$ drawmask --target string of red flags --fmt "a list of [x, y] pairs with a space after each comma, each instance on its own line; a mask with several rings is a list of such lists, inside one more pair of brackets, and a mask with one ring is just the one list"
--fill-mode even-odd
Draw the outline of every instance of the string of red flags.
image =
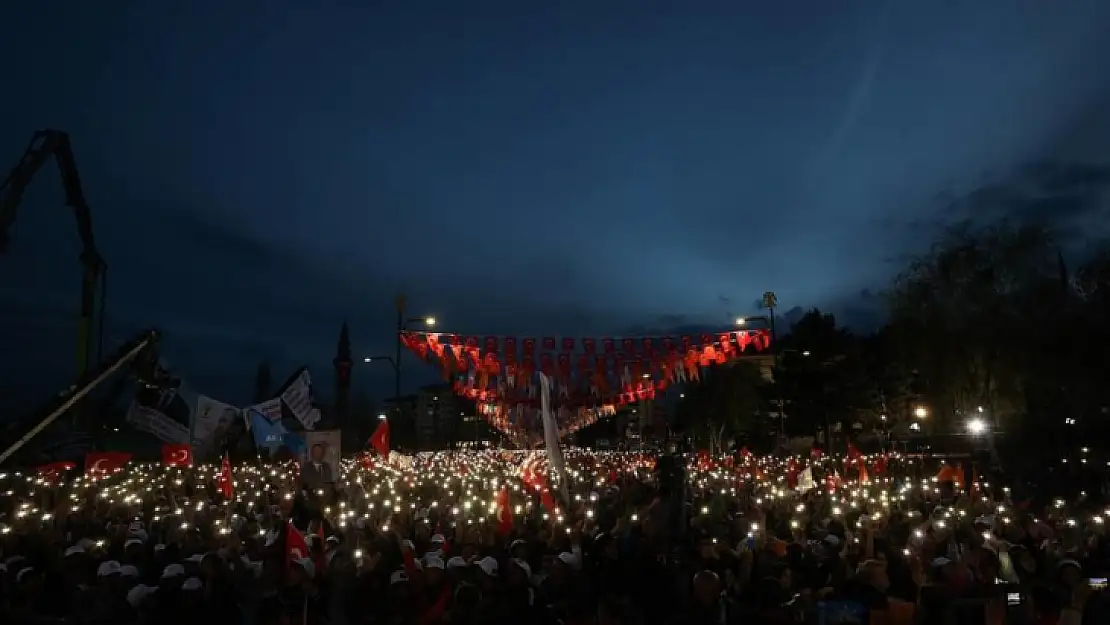
[[770, 349], [771, 337], [768, 329], [745, 329], [695, 335], [626, 338], [475, 336], [436, 332], [404, 332], [399, 336], [404, 346], [421, 359], [436, 366], [458, 395], [477, 401], [481, 415], [503, 432], [519, 434], [540, 429], [534, 421], [539, 407], [539, 372], [552, 380], [552, 398], [561, 436], [580, 428], [626, 404], [651, 399], [671, 386], [698, 381], [706, 368]]

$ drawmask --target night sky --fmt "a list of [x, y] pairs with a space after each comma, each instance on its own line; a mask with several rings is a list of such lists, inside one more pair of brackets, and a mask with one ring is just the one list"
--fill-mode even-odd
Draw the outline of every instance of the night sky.
[[[1110, 3], [1105, 0], [791, 1], [329, 2], [82, 2], [12, 2], [0, 10], [0, 46], [6, 60], [0, 108], [0, 168], [14, 164], [33, 130], [50, 126], [71, 132], [101, 251], [109, 265], [108, 349], [142, 326], [165, 331], [165, 358], [199, 390], [233, 403], [247, 402], [257, 361], [271, 359], [277, 379], [308, 363], [330, 390], [330, 364], [340, 323], [350, 321], [356, 359], [355, 385], [380, 396], [390, 385], [388, 369], [363, 369], [361, 356], [392, 350], [393, 295], [406, 291], [412, 315], [435, 314], [443, 329], [472, 334], [602, 335], [688, 324], [727, 324], [767, 290], [775, 290], [784, 308], [817, 306], [848, 313], [878, 309], [876, 297], [904, 256], [927, 245], [939, 193], [964, 191], [1033, 159], [1105, 160], [1110, 151]], [[52, 165], [42, 171], [24, 201], [8, 256], [0, 262], [1, 406], [41, 401], [72, 375], [79, 274], [77, 238]]]

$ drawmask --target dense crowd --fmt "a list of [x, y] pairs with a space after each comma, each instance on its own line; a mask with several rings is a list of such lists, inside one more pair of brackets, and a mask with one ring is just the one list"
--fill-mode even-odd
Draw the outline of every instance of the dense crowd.
[[729, 625], [735, 623], [1027, 623], [1039, 625], [1110, 623], [1102, 591], [1110, 558], [1101, 509], [1085, 499], [1034, 506], [976, 475], [974, 470], [891, 455], [757, 457], [743, 451], [721, 458], [698, 453], [678, 458], [571, 450], [562, 476], [536, 451], [443, 452], [390, 461], [367, 455], [342, 461], [333, 480], [292, 464], [171, 466], [133, 463], [103, 474], [61, 469], [0, 474], [0, 623], [11, 623], [405, 624], [642, 623]]

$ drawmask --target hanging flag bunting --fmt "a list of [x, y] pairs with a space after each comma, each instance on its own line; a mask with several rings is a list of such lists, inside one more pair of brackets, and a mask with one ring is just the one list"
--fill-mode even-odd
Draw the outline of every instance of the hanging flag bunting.
[[699, 381], [706, 368], [769, 350], [771, 341], [770, 331], [758, 328], [704, 333], [696, 336], [665, 337], [583, 338], [545, 336], [539, 339], [531, 337], [479, 337], [437, 332], [402, 332], [400, 342], [420, 358], [435, 365], [457, 394], [477, 402], [479, 415], [518, 444], [529, 445], [544, 441], [539, 402], [537, 372], [547, 377], [551, 390], [551, 408], [560, 438], [615, 412], [619, 406], [652, 400], [672, 386]]

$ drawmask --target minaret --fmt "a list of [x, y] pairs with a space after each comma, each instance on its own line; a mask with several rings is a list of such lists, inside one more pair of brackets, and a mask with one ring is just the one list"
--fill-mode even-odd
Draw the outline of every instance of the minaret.
[[352, 364], [348, 325], [344, 321], [340, 333], [337, 348], [337, 353], [332, 362], [336, 372], [336, 385], [334, 415], [335, 422], [340, 426], [344, 425], [347, 415]]

